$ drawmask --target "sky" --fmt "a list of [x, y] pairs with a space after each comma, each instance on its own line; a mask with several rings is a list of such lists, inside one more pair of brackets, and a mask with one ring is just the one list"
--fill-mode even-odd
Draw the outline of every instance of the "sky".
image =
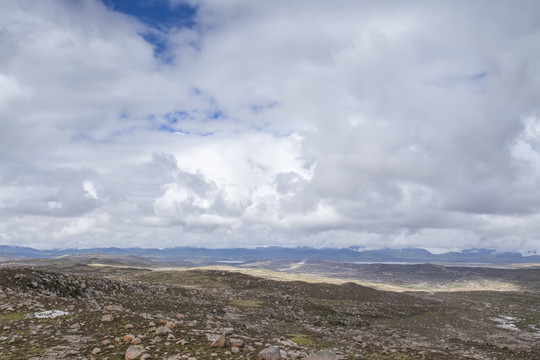
[[368, 249], [420, 247], [437, 252], [482, 248], [529, 253], [540, 251], [540, 19], [540, 2], [535, 0], [377, 1], [347, 0], [253, 0], [0, 0], [0, 243], [40, 248], [151, 247], [199, 246], [212, 248], [269, 246], [356, 247]]

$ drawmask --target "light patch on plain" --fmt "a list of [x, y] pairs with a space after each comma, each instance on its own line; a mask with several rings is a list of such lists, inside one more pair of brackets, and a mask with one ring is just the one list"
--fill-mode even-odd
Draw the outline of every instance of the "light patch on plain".
[[497, 327], [513, 331], [518, 331], [520, 330], [516, 327], [515, 323], [517, 319], [513, 317], [509, 316], [501, 315], [501, 316], [493, 318], [491, 319], [494, 321], [498, 323]]
[[47, 311], [37, 312], [32, 315], [36, 318], [56, 318], [62, 316], [69, 315], [69, 312], [64, 311], [60, 310], [45, 310]]

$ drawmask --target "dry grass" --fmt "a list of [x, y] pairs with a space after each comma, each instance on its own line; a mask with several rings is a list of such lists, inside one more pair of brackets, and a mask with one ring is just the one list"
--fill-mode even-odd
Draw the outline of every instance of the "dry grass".
[[517, 291], [521, 289], [514, 284], [498, 281], [480, 280], [482, 281], [467, 281], [444, 284], [422, 283], [416, 284], [400, 285], [363, 281], [347, 278], [339, 278], [329, 277], [311, 274], [304, 274], [276, 271], [265, 269], [249, 267], [238, 267], [227, 265], [214, 265], [209, 266], [182, 268], [161, 268], [151, 269], [154, 271], [178, 271], [201, 270], [212, 270], [234, 272], [276, 281], [300, 281], [310, 283], [323, 283], [340, 285], [349, 282], [383, 291], [406, 292], [450, 292], [473, 291]]

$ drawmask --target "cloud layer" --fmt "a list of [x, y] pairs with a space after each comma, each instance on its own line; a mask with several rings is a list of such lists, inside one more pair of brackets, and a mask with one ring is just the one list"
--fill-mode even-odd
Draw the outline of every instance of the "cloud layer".
[[132, 247], [200, 246], [217, 247], [272, 245], [305, 246], [423, 247], [442, 251], [476, 247], [523, 251], [540, 251], [540, 64], [540, 5], [535, 1], [506, 2], [478, 1], [437, 2], [307, 1], [169, 1], [170, 10], [192, 8], [189, 19], [159, 26], [96, 0], [4, 1], [0, 18], [0, 242], [42, 248], [112, 246]]

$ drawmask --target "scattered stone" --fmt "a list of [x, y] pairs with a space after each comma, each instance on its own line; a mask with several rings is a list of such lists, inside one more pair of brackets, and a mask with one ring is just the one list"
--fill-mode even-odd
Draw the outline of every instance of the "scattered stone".
[[101, 322], [110, 322], [114, 320], [114, 316], [109, 314], [105, 315], [103, 315], [101, 319]]
[[9, 304], [3, 304], [1, 305], [0, 306], [0, 310], [7, 311], [12, 311], [15, 309]]
[[134, 345], [138, 345], [142, 343], [140, 342], [142, 342], [140, 338], [136, 337], [138, 338], [136, 338], [133, 340], [132, 340], [131, 344]]
[[101, 352], [101, 349], [96, 347], [96, 349], [95, 347], [92, 351], [92, 354], [95, 355]]
[[230, 327], [229, 328], [225, 328], [221, 330], [221, 332], [227, 335], [232, 335], [234, 331], [234, 328]]
[[172, 329], [176, 327], [176, 323], [172, 322], [167, 322], [165, 326], [166, 327], [170, 329]]
[[260, 352], [259, 351], [258, 358], [260, 360], [277, 360], [281, 359], [281, 355], [280, 350], [278, 346], [271, 346], [264, 349]]
[[228, 341], [230, 341], [230, 345], [233, 347], [237, 347], [239, 348], [243, 346], [244, 346], [245, 343], [244, 340], [234, 338], [232, 338]]
[[223, 347], [225, 346], [227, 341], [227, 337], [226, 334], [221, 334], [216, 340], [211, 343], [210, 347]]
[[305, 360], [336, 360], [338, 359], [337, 355], [332, 352], [328, 350], [322, 350], [305, 358]]
[[123, 337], [123, 342], [129, 344], [130, 344], [134, 341], [136, 337], [132, 334], [128, 334]]
[[122, 311], [123, 309], [122, 305], [108, 305], [103, 308], [107, 311]]
[[163, 326], [161, 327], [156, 328], [155, 333], [157, 335], [165, 334], [173, 332], [167, 327]]
[[144, 360], [151, 359], [151, 355], [147, 354], [143, 354], [140, 358], [139, 360]]
[[125, 360], [134, 360], [141, 357], [146, 351], [143, 346], [137, 345], [135, 346], [130, 346], [126, 351], [125, 356]]
[[124, 329], [130, 329], [134, 327], [134, 325], [130, 324], [126, 324], [124, 327]]
[[239, 347], [233, 346], [231, 348], [231, 352], [234, 353], [239, 353], [240, 351]]

